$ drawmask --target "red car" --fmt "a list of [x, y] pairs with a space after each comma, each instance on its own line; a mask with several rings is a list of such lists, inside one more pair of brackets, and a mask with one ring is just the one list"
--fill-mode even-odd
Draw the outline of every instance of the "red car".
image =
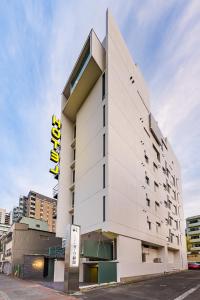
[[200, 263], [196, 262], [189, 262], [188, 265], [188, 269], [191, 270], [200, 269]]

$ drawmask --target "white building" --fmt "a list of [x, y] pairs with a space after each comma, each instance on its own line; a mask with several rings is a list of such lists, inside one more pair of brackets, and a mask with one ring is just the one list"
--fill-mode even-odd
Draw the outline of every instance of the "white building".
[[[149, 275], [186, 269], [186, 253], [180, 167], [176, 157], [167, 139], [163, 137], [151, 113], [147, 87], [138, 67], [134, 62], [116, 25], [111, 15], [107, 13], [106, 35], [102, 44], [92, 29], [62, 93], [62, 109], [61, 113], [62, 129], [58, 203], [57, 210], [57, 236], [65, 238], [67, 223], [73, 223], [81, 226], [82, 241], [80, 281], [103, 282], [112, 280], [123, 281], [135, 276]], [[64, 262], [58, 260], [55, 266], [55, 280], [62, 280], [64, 272]], [[112, 275], [107, 277], [109, 270]]]

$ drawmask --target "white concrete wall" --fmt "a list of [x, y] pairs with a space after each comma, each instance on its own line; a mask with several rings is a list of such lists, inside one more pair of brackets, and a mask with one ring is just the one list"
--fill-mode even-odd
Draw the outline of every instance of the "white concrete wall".
[[[65, 117], [63, 113], [61, 115], [62, 128], [61, 129], [61, 140], [60, 163], [60, 172], [58, 184], [59, 184], [59, 191], [57, 205], [57, 211], [56, 232], [56, 236], [65, 238], [66, 234], [66, 230], [67, 224], [71, 223], [71, 216], [69, 212], [71, 208], [71, 192], [69, 188], [72, 183], [72, 179], [70, 165], [73, 160], [73, 154], [72, 150], [71, 145], [73, 138], [73, 126], [72, 122]], [[66, 100], [63, 95], [62, 101], [65, 102]]]
[[[111, 16], [108, 14], [107, 23], [107, 59], [108, 111], [108, 183], [107, 216], [106, 230], [130, 237], [160, 246], [167, 246], [167, 238], [169, 235], [169, 228], [174, 235], [174, 239], [173, 243], [168, 243], [170, 247], [178, 250], [177, 262], [181, 268], [185, 268], [186, 262], [184, 256], [181, 263], [180, 253], [185, 254], [184, 242], [178, 244], [175, 236], [181, 236], [182, 241], [184, 238], [183, 225], [181, 181], [180, 168], [176, 158], [169, 145], [167, 150], [159, 146], [149, 129], [149, 117], [150, 109], [147, 89], [144, 80], [138, 74], [138, 68], [133, 62], [121, 36]], [[131, 268], [127, 266], [127, 273], [126, 268], [120, 267], [121, 262], [119, 257], [119, 264], [120, 274], [127, 276], [134, 274], [147, 272], [148, 267], [151, 272], [163, 272], [167, 267], [166, 259], [167, 251], [164, 251], [164, 264], [154, 263], [154, 268], [149, 268], [147, 264], [142, 264], [138, 269], [134, 267], [134, 261]], [[170, 166], [170, 170], [171, 174], [178, 178], [179, 185], [171, 188], [170, 194], [164, 190], [163, 183], [165, 183], [167, 178], [162, 169], [165, 165], [165, 159]], [[172, 204], [179, 207], [180, 213], [176, 215], [169, 209], [165, 207], [164, 200], [166, 199], [168, 195]], [[174, 225], [174, 220], [172, 226], [165, 224], [169, 214], [181, 224], [181, 228], [176, 229]], [[159, 162], [152, 145], [155, 145], [160, 154], [160, 160]], [[172, 190], [179, 192], [179, 200], [174, 200]], [[146, 174], [149, 178], [150, 184], [146, 185], [145, 178]], [[150, 201], [150, 208], [146, 203], [146, 193]], [[149, 159], [148, 164], [145, 160], [144, 153], [145, 151]], [[151, 223], [151, 230], [148, 228], [147, 217]], [[158, 184], [158, 188], [155, 192], [154, 185], [154, 181]], [[159, 202], [159, 207], [156, 209], [155, 201]], [[157, 169], [153, 169], [153, 163], [156, 163]], [[157, 231], [156, 223], [160, 223], [160, 226]], [[171, 177], [168, 180], [172, 187]]]
[[103, 133], [105, 132], [105, 128], [103, 128], [103, 115], [102, 92], [102, 78], [99, 79], [78, 112], [76, 120], [76, 165], [75, 169], [76, 173], [75, 180], [75, 223], [81, 226], [81, 234], [101, 228], [103, 219], [103, 162], [106, 160], [103, 157]]
[[64, 280], [64, 261], [55, 260], [54, 263], [54, 282], [63, 282]]

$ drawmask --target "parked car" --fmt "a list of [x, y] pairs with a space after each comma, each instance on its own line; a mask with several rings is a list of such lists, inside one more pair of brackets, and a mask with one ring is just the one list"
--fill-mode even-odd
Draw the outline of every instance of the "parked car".
[[188, 265], [188, 269], [192, 270], [196, 269], [200, 269], [200, 263], [198, 262], [189, 262]]

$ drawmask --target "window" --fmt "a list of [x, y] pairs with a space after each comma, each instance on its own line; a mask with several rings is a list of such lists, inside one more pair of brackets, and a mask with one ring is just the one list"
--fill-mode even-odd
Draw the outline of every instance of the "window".
[[156, 200], [155, 202], [155, 210], [157, 211], [160, 206], [160, 205]]
[[74, 148], [73, 153], [73, 160], [75, 160], [76, 154], [76, 150]]
[[146, 153], [145, 152], [144, 156], [146, 163], [149, 163], [149, 159]]
[[174, 187], [175, 185], [175, 176], [172, 175], [172, 181]]
[[159, 188], [159, 187], [158, 183], [154, 181], [154, 191], [156, 192]]
[[105, 157], [105, 134], [103, 134], [103, 157]]
[[170, 215], [168, 221], [169, 225], [173, 225], [172, 224], [173, 219]]
[[175, 227], [178, 231], [178, 221], [174, 220], [175, 224]]
[[81, 61], [77, 71], [71, 81], [70, 86], [70, 94], [72, 93], [76, 86], [79, 80], [82, 75], [89, 60], [90, 56], [90, 48], [89, 44], [85, 47], [87, 47], [85, 51], [85, 53], [82, 59], [82, 61]]
[[146, 174], [145, 179], [146, 182], [149, 186], [150, 183], [149, 178]]
[[168, 207], [168, 203], [165, 199], [164, 203], [166, 208]]
[[103, 196], [103, 222], [105, 222], [105, 196]]
[[74, 138], [76, 138], [76, 124], [74, 127]]
[[142, 253], [142, 262], [146, 262], [146, 253]]
[[170, 210], [171, 208], [172, 203], [169, 199], [168, 201], [168, 206]]
[[105, 72], [102, 77], [102, 101], [105, 97]]
[[147, 222], [149, 230], [151, 230], [151, 223], [147, 218]]
[[169, 230], [169, 242], [173, 243], [173, 233], [172, 235], [171, 230]]
[[40, 228], [40, 224], [36, 224], [36, 227], [39, 228]]
[[71, 219], [72, 224], [74, 224], [74, 214], [73, 216], [72, 214]]
[[177, 209], [176, 205], [173, 205], [174, 213], [176, 216], [177, 214]]
[[193, 219], [195, 220], [190, 220], [189, 223], [190, 224], [198, 223], [200, 221], [197, 219]]
[[161, 224], [158, 222], [156, 222], [156, 232], [159, 232], [159, 228], [161, 227]]
[[105, 188], [105, 164], [103, 164], [103, 188]]
[[75, 170], [73, 170], [72, 173], [72, 180], [74, 184], [75, 181]]
[[105, 105], [103, 105], [103, 127], [105, 127]]
[[72, 209], [74, 206], [74, 192], [72, 192]]
[[154, 150], [158, 161], [160, 162], [160, 154], [158, 150], [157, 149], [153, 143], [153, 148]]
[[154, 161], [153, 164], [153, 169], [155, 173], [158, 169], [158, 167]]
[[147, 193], [146, 196], [146, 203], [149, 208], [150, 206], [150, 198], [149, 200]]

